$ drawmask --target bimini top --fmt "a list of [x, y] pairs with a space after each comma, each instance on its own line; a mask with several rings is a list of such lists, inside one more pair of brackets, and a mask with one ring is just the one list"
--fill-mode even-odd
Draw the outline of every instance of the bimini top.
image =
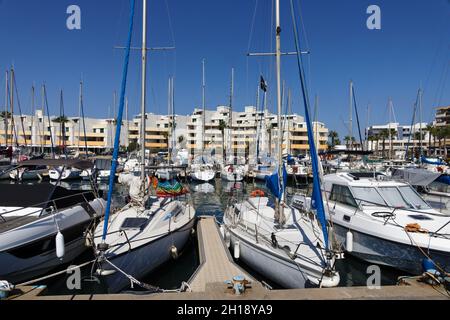
[[58, 209], [70, 207], [77, 204], [93, 200], [94, 196], [92, 192], [68, 190], [62, 187], [46, 183], [39, 184], [30, 185], [22, 184], [0, 184], [0, 203], [2, 207], [9, 207], [24, 208], [28, 207], [43, 208], [47, 208], [53, 205], [58, 211]]
[[36, 160], [31, 160], [25, 161], [18, 163], [18, 166], [41, 166], [58, 167], [62, 166], [75, 168], [80, 169], [89, 169], [93, 167], [93, 162], [88, 160], [76, 159], [34, 159]]

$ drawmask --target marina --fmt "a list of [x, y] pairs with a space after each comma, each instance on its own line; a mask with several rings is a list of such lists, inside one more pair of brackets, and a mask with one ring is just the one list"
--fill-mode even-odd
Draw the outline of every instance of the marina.
[[[326, 118], [337, 128], [335, 116], [342, 109], [348, 121], [334, 131], [319, 120], [319, 95], [313, 96], [311, 56], [318, 57], [310, 47], [304, 24], [313, 22], [303, 18], [304, 7], [297, 1], [270, 0], [270, 5], [256, 2], [240, 15], [251, 23], [245, 68], [218, 62], [211, 56], [190, 67], [191, 77], [186, 83], [176, 82], [176, 46], [170, 6], [145, 0], [123, 1], [117, 25], [121, 47], [114, 43], [114, 75], [107, 84], [116, 86], [107, 113], [87, 108], [86, 83], [82, 75], [76, 96], [66, 88], [56, 90], [42, 82], [38, 104], [34, 81], [30, 97], [30, 115], [20, 104], [19, 88], [25, 86], [15, 78], [27, 73], [13, 64], [5, 70], [5, 101], [0, 116], [0, 300], [431, 300], [450, 300], [450, 106], [440, 106], [449, 96], [444, 94], [447, 75], [443, 75], [433, 107], [422, 84], [414, 87], [414, 107], [401, 117], [412, 121], [406, 126], [397, 122], [393, 97], [387, 98], [387, 125], [370, 125], [369, 103], [365, 130], [361, 129], [360, 87], [368, 86], [364, 81], [340, 81], [339, 90], [327, 88], [349, 105], [340, 109], [327, 94]], [[225, 78], [218, 78], [217, 63], [232, 71], [226, 95], [215, 92]], [[196, 106], [183, 116], [195, 87], [198, 91]], [[49, 108], [49, 95], [58, 96], [58, 112]], [[165, 42], [167, 36], [174, 45], [154, 47], [153, 39]], [[385, 87], [371, 94], [382, 95], [393, 88]], [[254, 32], [260, 22], [267, 28], [266, 32]], [[254, 92], [256, 86], [256, 103], [248, 103]], [[213, 111], [210, 100], [221, 101]], [[247, 85], [240, 72], [246, 69]], [[164, 29], [159, 25], [163, 20], [169, 25]], [[271, 44], [259, 45], [263, 38]], [[162, 21], [152, 20], [157, 13]]]

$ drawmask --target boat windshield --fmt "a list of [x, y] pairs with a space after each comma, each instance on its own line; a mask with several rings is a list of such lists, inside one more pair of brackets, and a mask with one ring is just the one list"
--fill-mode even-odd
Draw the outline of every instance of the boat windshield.
[[430, 207], [417, 193], [411, 186], [400, 186], [399, 189], [400, 191], [408, 201], [410, 203], [417, 209], [430, 209]]
[[389, 206], [396, 208], [424, 209], [430, 209], [429, 205], [419, 197], [415, 191], [409, 186], [401, 186], [399, 187], [379, 187], [378, 190]]
[[355, 197], [355, 199], [360, 205], [367, 206], [378, 206], [376, 205], [386, 206], [386, 203], [379, 193], [378, 193], [376, 189], [372, 187], [352, 187], [352, 190]]

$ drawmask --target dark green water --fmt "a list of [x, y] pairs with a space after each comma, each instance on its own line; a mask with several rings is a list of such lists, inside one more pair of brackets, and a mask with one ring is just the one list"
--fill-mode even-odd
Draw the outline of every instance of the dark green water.
[[[264, 183], [236, 183], [225, 182], [220, 179], [208, 184], [189, 184], [191, 199], [198, 215], [208, 215], [215, 216], [218, 222], [222, 221], [224, 209], [231, 203], [247, 195], [256, 188], [266, 190]], [[196, 237], [192, 237], [177, 260], [169, 262], [142, 280], [146, 283], [165, 289], [176, 289], [193, 274], [199, 264]], [[106, 292], [105, 286], [96, 279], [91, 277], [90, 266], [82, 269], [82, 290], [68, 290], [66, 284], [67, 274], [39, 283], [48, 287], [48, 294], [62, 294], [99, 293]], [[341, 279], [340, 286], [365, 286], [368, 277], [367, 270], [369, 264], [347, 255], [344, 260], [338, 260], [336, 266], [340, 274]], [[393, 269], [381, 267], [381, 285], [395, 284], [401, 273]], [[117, 184], [115, 188], [113, 206], [122, 206], [127, 192], [124, 188]], [[74, 189], [86, 189], [90, 186], [84, 182], [70, 182], [61, 186]], [[93, 259], [92, 251], [88, 251], [71, 263], [76, 265]], [[241, 266], [260, 280], [266, 280], [273, 288], [278, 288], [276, 284], [271, 283], [237, 260]], [[295, 187], [291, 185], [288, 189], [288, 193], [294, 192], [299, 186]], [[308, 191], [308, 185], [301, 186], [304, 191]], [[108, 186], [104, 185], [99, 188], [107, 191]], [[134, 289], [142, 292], [140, 288]]]

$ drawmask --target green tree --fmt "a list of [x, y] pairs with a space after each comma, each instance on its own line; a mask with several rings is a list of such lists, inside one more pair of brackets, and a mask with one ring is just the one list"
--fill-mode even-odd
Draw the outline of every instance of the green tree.
[[0, 118], [5, 118], [10, 119], [11, 117], [11, 112], [3, 111], [1, 111], [0, 114]]
[[338, 139], [339, 135], [338, 136], [338, 132], [331, 130], [328, 135], [328, 136], [331, 140], [331, 148], [334, 148], [336, 145], [336, 139]]
[[426, 127], [426, 131], [428, 131], [428, 141], [429, 139], [428, 144], [427, 155], [430, 156], [431, 154], [431, 139], [433, 134], [432, 133], [433, 129], [433, 125], [432, 124], [428, 124]]
[[132, 152], [138, 150], [140, 148], [139, 144], [135, 141], [131, 141], [133, 142], [130, 142], [127, 148], [128, 153], [129, 152]]
[[387, 129], [382, 129], [379, 133], [379, 137], [382, 141], [382, 155], [383, 157], [387, 156], [385, 154], [386, 147], [385, 144], [387, 138], [389, 138], [389, 130]]
[[344, 137], [344, 140], [346, 145], [346, 149], [348, 150], [350, 149], [350, 145], [351, 137], [347, 135], [347, 136]]

